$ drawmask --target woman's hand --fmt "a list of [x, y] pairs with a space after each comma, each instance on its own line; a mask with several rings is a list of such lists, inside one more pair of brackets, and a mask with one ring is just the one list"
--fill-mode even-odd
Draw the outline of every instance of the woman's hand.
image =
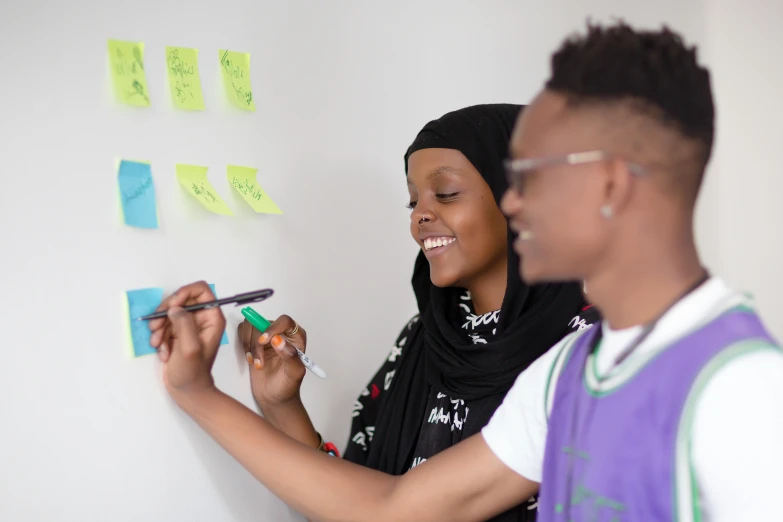
[[304, 352], [306, 348], [306, 333], [290, 316], [282, 315], [270, 325], [263, 334], [246, 321], [238, 326], [237, 336], [245, 350], [250, 369], [251, 388], [254, 398], [264, 414], [267, 421], [289, 436], [311, 447], [319, 447], [320, 438], [314, 428], [300, 397], [300, 386], [307, 371], [296, 354], [293, 345]]
[[254, 398], [266, 415], [268, 410], [299, 399], [299, 391], [306, 369], [296, 354], [292, 344], [304, 352], [306, 348], [306, 333], [290, 316], [282, 315], [275, 320], [263, 334], [245, 320], [238, 327], [237, 336], [240, 340], [245, 351], [248, 362], [251, 366], [250, 373], [251, 387]]
[[183, 287], [162, 301], [157, 311], [168, 311], [168, 317], [150, 321], [149, 326], [151, 331], [150, 344], [159, 350], [159, 356], [164, 365], [163, 374], [164, 382], [169, 392], [178, 403], [183, 398], [194, 397], [203, 391], [214, 390], [214, 383], [211, 373], [226, 322], [219, 307], [192, 312], [185, 312], [182, 307], [198, 303], [213, 301], [215, 297], [210, 288], [205, 282], [198, 282]]

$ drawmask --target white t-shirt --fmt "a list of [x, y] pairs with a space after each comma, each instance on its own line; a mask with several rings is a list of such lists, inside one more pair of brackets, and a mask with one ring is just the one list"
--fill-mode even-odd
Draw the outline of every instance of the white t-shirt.
[[[783, 520], [783, 507], [778, 496], [783, 494], [783, 351], [772, 349], [752, 352], [730, 360], [711, 377], [697, 401], [691, 436], [692, 454], [704, 522], [762, 521]], [[530, 480], [541, 482], [548, 421], [557, 381], [570, 342], [584, 331], [573, 333], [541, 357], [520, 375], [482, 434], [492, 451], [511, 469]], [[641, 326], [612, 331], [604, 322], [602, 342], [596, 356], [596, 370], [602, 380], [595, 379], [591, 371], [585, 373], [590, 386], [610, 388], [631, 376], [640, 363], [675, 340], [738, 305], [751, 306], [750, 298], [732, 291], [721, 279], [713, 277], [674, 306], [660, 321], [644, 342], [620, 366], [614, 367], [614, 360], [639, 334]]]

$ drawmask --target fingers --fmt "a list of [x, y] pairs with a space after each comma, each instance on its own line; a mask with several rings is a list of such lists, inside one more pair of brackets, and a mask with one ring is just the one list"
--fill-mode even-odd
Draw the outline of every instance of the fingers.
[[[290, 316], [282, 315], [275, 320], [264, 332], [259, 335], [258, 329], [242, 328], [242, 343], [246, 350], [246, 356], [248, 363], [258, 370], [262, 369], [269, 361], [267, 360], [277, 356], [286, 364], [291, 363], [300, 364], [294, 346], [298, 347], [302, 350], [306, 349], [306, 333]], [[249, 334], [255, 337], [250, 339], [245, 338]]]
[[179, 306], [174, 306], [168, 310], [168, 316], [172, 326], [172, 336], [177, 338], [177, 348], [179, 353], [184, 356], [202, 355], [203, 345], [199, 336], [199, 328], [196, 323], [192, 314], [185, 311]]
[[171, 322], [167, 322], [162, 334], [160, 344], [158, 349], [158, 353], [160, 360], [164, 363], [168, 361], [170, 355], [170, 351], [172, 334]]
[[[266, 347], [271, 346], [284, 363], [294, 360], [298, 361], [295, 350], [289, 344], [297, 347], [303, 351], [306, 349], [306, 332], [289, 315], [281, 315], [275, 320], [259, 338], [257, 346]], [[264, 358], [259, 357], [258, 350], [255, 350], [254, 357], [254, 365], [259, 368], [258, 360], [262, 361], [260, 366], [263, 366]]]
[[261, 334], [253, 325], [246, 320], [245, 320], [239, 324], [237, 328], [237, 337], [244, 352], [249, 353], [257, 342], [258, 338]]
[[[285, 341], [283, 337], [279, 335], [272, 336], [271, 339], [267, 333], [255, 338], [257, 342], [253, 346], [249, 352], [246, 352], [246, 358], [249, 364], [253, 366], [256, 370], [261, 370], [275, 357], [282, 359], [284, 363], [296, 356], [295, 349]], [[259, 342], [262, 338], [264, 342]]]
[[250, 350], [252, 349], [249, 343], [252, 341], [252, 331], [253, 327], [249, 324], [247, 320], [245, 320], [237, 325], [237, 334], [236, 339], [250, 364], [252, 361], [252, 356], [250, 356]]
[[[176, 307], [181, 307], [214, 300], [215, 296], [206, 282], [200, 281], [182, 287], [162, 301], [156, 311], [166, 311]], [[150, 340], [151, 346], [158, 349], [161, 361], [166, 362], [170, 356], [172, 332], [171, 323], [168, 317], [148, 321], [148, 325], [151, 331]], [[196, 320], [197, 324], [224, 321], [221, 313], [217, 312], [220, 317], [215, 316], [215, 310], [206, 310], [204, 314], [197, 312]]]
[[163, 347], [163, 344], [168, 344], [169, 348], [171, 344], [167, 342], [171, 340], [171, 324], [168, 319], [164, 319], [165, 322], [160, 322], [157, 329], [151, 329], [150, 341], [150, 345], [160, 351]]
[[266, 337], [262, 334], [259, 340], [262, 344], [268, 343], [276, 335], [282, 336], [289, 342], [304, 352], [306, 349], [306, 331], [300, 326], [288, 315], [282, 315], [269, 325], [269, 327], [264, 333]]
[[262, 369], [265, 358], [264, 357], [254, 358], [253, 352], [258, 348], [257, 342], [256, 342], [260, 333], [255, 327], [246, 320], [238, 326], [238, 337], [245, 352], [246, 359], [249, 365], [254, 365], [256, 369]]
[[296, 354], [295, 346], [302, 350], [306, 349], [306, 332], [289, 316], [283, 315], [278, 318], [262, 333], [246, 320], [239, 324], [237, 328], [237, 337], [244, 351], [247, 363], [257, 370], [262, 370], [273, 358], [278, 357], [285, 364], [293, 363], [297, 366], [302, 366]]
[[[163, 300], [156, 310], [156, 312], [165, 311], [173, 307], [182, 307], [194, 304], [212, 301], [216, 297], [207, 283], [203, 281], [200, 281], [183, 286]], [[149, 321], [149, 328], [154, 332], [162, 328], [168, 318], [161, 318]]]
[[292, 345], [281, 336], [279, 335], [274, 335], [271, 340], [271, 345], [278, 355], [285, 360], [295, 359], [298, 361], [297, 355], [295, 350]]

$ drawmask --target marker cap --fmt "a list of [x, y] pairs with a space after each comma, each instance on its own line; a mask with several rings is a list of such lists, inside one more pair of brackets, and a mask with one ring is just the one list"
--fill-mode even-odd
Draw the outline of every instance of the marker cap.
[[251, 307], [245, 307], [241, 309], [241, 312], [246, 319], [257, 329], [262, 333], [266, 331], [271, 324], [271, 323], [260, 314]]

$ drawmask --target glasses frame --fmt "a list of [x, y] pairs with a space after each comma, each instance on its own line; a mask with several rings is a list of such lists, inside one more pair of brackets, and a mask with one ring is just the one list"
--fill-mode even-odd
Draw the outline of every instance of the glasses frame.
[[[616, 158], [616, 155], [604, 150], [594, 150], [561, 155], [535, 158], [505, 159], [504, 164], [508, 185], [521, 194], [525, 175], [540, 168], [562, 165], [580, 165], [605, 161]], [[638, 164], [625, 161], [630, 172], [638, 177], [648, 172]]]

